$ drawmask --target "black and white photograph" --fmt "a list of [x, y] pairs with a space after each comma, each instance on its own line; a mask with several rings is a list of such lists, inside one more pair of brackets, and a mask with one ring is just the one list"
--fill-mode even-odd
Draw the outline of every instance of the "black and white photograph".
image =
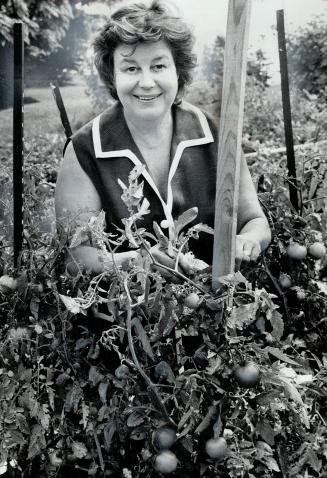
[[324, 0], [1, 0], [0, 16], [0, 475], [10, 478], [104, 477], [121, 478], [327, 478], [327, 4]]

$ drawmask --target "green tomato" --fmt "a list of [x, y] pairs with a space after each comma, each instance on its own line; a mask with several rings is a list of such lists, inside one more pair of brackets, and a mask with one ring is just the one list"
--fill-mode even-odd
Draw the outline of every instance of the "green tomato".
[[286, 290], [290, 288], [292, 284], [292, 282], [290, 276], [286, 274], [281, 274], [279, 278], [279, 283], [282, 288], [282, 289]]
[[198, 306], [201, 300], [198, 294], [194, 292], [192, 292], [186, 297], [184, 301], [184, 305], [191, 309], [196, 309]]
[[164, 450], [168, 450], [175, 442], [177, 437], [176, 436], [176, 431], [171, 428], [167, 426], [163, 426], [156, 430], [153, 437], [153, 443], [156, 449], [161, 451]]
[[126, 379], [129, 375], [129, 369], [126, 365], [122, 364], [115, 370], [115, 376], [119, 379]]
[[298, 260], [299, 261], [304, 259], [307, 255], [307, 251], [306, 247], [296, 242], [294, 242], [289, 245], [287, 249], [287, 253], [288, 257], [294, 260]]
[[256, 364], [250, 362], [243, 366], [239, 366], [235, 369], [234, 374], [236, 380], [240, 387], [249, 388], [255, 387], [259, 383], [260, 379], [260, 373], [259, 369]]
[[155, 470], [163, 474], [169, 474], [175, 471], [177, 467], [178, 462], [177, 458], [175, 454], [168, 450], [166, 450], [157, 455], [156, 459], [154, 464]]
[[225, 439], [226, 438], [220, 437], [218, 438], [213, 438], [208, 440], [205, 445], [206, 452], [209, 456], [211, 458], [217, 460], [221, 460], [225, 457], [227, 449], [227, 443]]
[[309, 246], [308, 251], [309, 254], [313, 259], [318, 260], [322, 258], [326, 255], [326, 248], [323, 243], [319, 242], [315, 242]]

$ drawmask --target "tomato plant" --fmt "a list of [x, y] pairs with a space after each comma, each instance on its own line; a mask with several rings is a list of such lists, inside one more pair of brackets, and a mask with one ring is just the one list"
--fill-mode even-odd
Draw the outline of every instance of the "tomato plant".
[[[46, 222], [39, 203], [49, 204], [49, 188], [38, 188], [39, 182], [50, 181], [50, 174], [36, 174], [38, 168], [31, 155], [27, 171], [24, 247], [20, 270], [11, 267], [12, 252], [8, 237], [1, 237], [0, 269], [0, 417], [0, 440], [1, 466], [9, 476], [101, 476], [105, 474], [139, 478], [164, 474], [184, 478], [192, 476], [245, 478], [281, 476], [319, 478], [326, 467], [326, 415], [327, 360], [325, 342], [327, 313], [325, 235], [322, 183], [317, 184], [318, 197], [312, 202], [307, 192], [313, 180], [313, 170], [321, 171], [323, 161], [311, 162], [300, 184], [306, 204], [301, 214], [296, 214], [289, 204], [284, 181], [279, 170], [284, 158], [277, 164], [261, 164], [270, 174], [259, 197], [273, 230], [273, 242], [257, 263], [222, 279], [223, 286], [217, 295], [212, 294], [210, 269], [199, 270], [177, 283], [152, 270], [141, 220], [135, 225], [131, 219], [128, 230], [121, 230], [121, 239], [139, 241], [144, 253], [125, 269], [92, 277], [82, 273], [72, 277], [66, 272], [63, 259], [72, 244], [72, 233], [67, 230], [61, 238], [54, 237], [50, 228], [38, 229]], [[100, 246], [113, 247], [112, 238], [103, 232], [103, 218], [101, 214], [94, 218], [88, 232]], [[178, 250], [188, 237], [196, 238], [200, 229], [189, 228], [188, 218], [194, 218], [194, 209], [179, 219], [184, 225], [172, 244]], [[288, 246], [295, 243], [309, 252], [299, 260], [288, 256]], [[139, 181], [136, 173], [127, 187], [133, 193]], [[10, 231], [7, 213], [1, 216], [6, 234]], [[130, 212], [142, 206], [144, 198], [138, 197]], [[39, 200], [35, 194], [36, 189], [43, 195]]]

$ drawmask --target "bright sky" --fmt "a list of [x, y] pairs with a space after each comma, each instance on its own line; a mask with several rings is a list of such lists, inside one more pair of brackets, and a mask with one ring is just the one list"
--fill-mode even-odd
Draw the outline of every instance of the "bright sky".
[[[261, 48], [272, 63], [270, 68], [273, 82], [279, 81], [279, 66], [277, 40], [274, 28], [276, 24], [276, 11], [280, 9], [284, 9], [285, 15], [285, 24], [286, 32], [292, 33], [301, 26], [305, 25], [309, 22], [316, 16], [325, 18], [327, 24], [327, 0], [252, 0], [250, 35], [250, 49], [255, 50]], [[228, 0], [167, 0], [177, 5], [186, 21], [194, 27], [194, 32], [197, 39], [196, 48], [198, 55], [201, 56], [204, 45], [212, 43], [216, 35], [220, 35], [225, 36], [227, 18]], [[97, 9], [96, 3], [89, 5], [89, 11]], [[100, 11], [104, 9], [108, 11], [108, 6], [99, 5]], [[132, 3], [130, 0], [125, 3]]]
[[[250, 35], [249, 41], [251, 49], [255, 50], [261, 48], [272, 63], [271, 68], [271, 72], [273, 76], [273, 80], [278, 81], [279, 62], [278, 55], [277, 38], [274, 29], [276, 22], [276, 11], [280, 9], [284, 9], [286, 32], [292, 33], [300, 27], [308, 23], [317, 15], [326, 19], [327, 23], [327, 0], [252, 0]], [[217, 34], [225, 35], [228, 5], [228, 0], [169, 0], [178, 5], [185, 19], [194, 26], [194, 30], [197, 40], [197, 50], [200, 55], [206, 42], [210, 44]]]

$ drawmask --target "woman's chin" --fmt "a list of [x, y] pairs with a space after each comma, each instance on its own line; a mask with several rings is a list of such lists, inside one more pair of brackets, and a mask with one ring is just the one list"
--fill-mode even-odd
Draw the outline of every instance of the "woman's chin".
[[142, 122], [159, 122], [166, 116], [167, 112], [168, 111], [164, 111], [153, 108], [142, 108], [135, 111], [133, 112], [133, 116], [135, 121]]

